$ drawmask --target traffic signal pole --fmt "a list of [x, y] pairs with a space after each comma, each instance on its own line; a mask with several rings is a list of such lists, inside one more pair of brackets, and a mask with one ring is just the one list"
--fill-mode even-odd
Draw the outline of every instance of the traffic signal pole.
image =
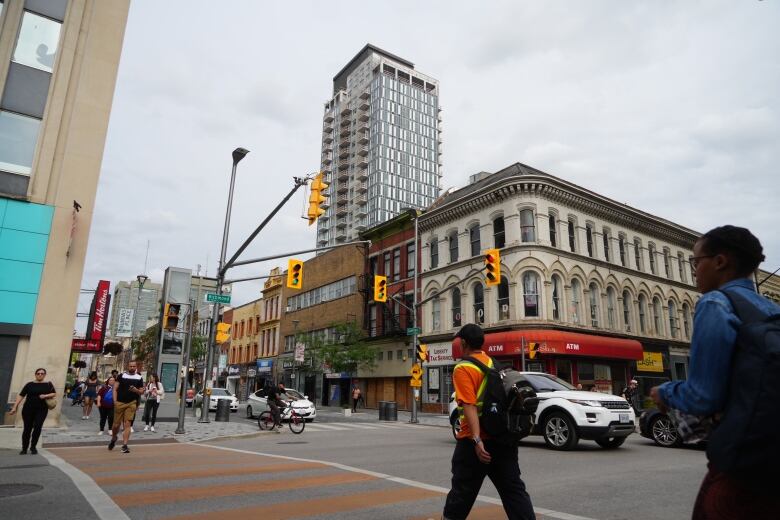
[[184, 424], [186, 403], [186, 390], [191, 350], [194, 323], [195, 301], [191, 299], [189, 304], [190, 308], [188, 319], [188, 335], [185, 343], [184, 356], [182, 365], [181, 390], [177, 428], [175, 434], [185, 434]]

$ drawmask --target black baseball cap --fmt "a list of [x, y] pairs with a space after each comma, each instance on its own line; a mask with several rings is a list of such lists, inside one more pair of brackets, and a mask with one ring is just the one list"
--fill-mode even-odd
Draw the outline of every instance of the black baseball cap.
[[454, 338], [460, 338], [472, 349], [481, 349], [484, 343], [484, 332], [478, 325], [471, 323], [465, 325], [455, 334]]

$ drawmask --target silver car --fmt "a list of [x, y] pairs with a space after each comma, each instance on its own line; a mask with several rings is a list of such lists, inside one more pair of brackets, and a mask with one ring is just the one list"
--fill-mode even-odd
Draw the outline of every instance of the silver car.
[[[211, 395], [209, 401], [209, 411], [216, 411], [218, 401], [222, 399], [230, 399], [230, 408], [231, 412], [237, 412], [239, 403], [238, 399], [232, 394], [224, 388], [211, 388]], [[198, 392], [195, 398], [195, 404], [196, 408], [200, 408], [202, 405], [203, 397], [202, 392]]]

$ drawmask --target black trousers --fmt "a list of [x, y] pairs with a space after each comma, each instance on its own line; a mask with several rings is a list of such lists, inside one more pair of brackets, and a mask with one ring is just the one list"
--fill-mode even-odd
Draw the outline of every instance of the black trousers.
[[147, 426], [151, 421], [151, 426], [155, 426], [156, 417], [159, 406], [159, 402], [156, 401], [156, 399], [151, 399], [146, 402], [144, 412], [144, 421]]
[[113, 407], [108, 408], [98, 407], [99, 412], [100, 416], [100, 421], [99, 426], [100, 431], [104, 431], [106, 424], [108, 424], [109, 430], [113, 427]]
[[359, 397], [358, 399], [353, 398], [352, 401], [352, 410], [353, 412], [356, 411], [357, 406], [359, 401]]
[[22, 436], [22, 449], [27, 450], [28, 448], [36, 448], [42, 429], [43, 424], [48, 414], [48, 408], [44, 406], [35, 409], [26, 407], [23, 407], [22, 412], [23, 424], [24, 424]]
[[490, 478], [498, 491], [509, 520], [534, 520], [535, 516], [530, 498], [520, 477], [517, 447], [504, 445], [490, 440], [484, 441], [484, 446], [491, 456], [490, 464], [482, 464], [477, 457], [473, 442], [469, 439], [458, 440], [452, 458], [452, 488], [447, 496], [443, 517], [449, 520], [465, 520], [470, 512], [486, 475]]

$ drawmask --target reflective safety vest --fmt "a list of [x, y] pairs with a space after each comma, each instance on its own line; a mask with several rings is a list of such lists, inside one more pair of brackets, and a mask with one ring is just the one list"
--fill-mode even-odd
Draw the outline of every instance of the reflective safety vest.
[[[487, 384], [487, 373], [483, 373], [479, 367], [470, 361], [462, 361], [456, 365], [453, 371], [453, 380], [455, 370], [464, 370], [468, 369], [475, 370], [484, 376], [477, 392], [477, 399], [476, 406], [478, 411], [478, 415], [481, 416], [483, 407], [484, 395]], [[463, 420], [465, 416], [462, 405], [458, 401], [458, 406], [457, 408], [459, 416], [459, 420]], [[494, 364], [492, 358], [489, 358], [489, 362], [486, 364], [489, 368], [493, 368]]]

